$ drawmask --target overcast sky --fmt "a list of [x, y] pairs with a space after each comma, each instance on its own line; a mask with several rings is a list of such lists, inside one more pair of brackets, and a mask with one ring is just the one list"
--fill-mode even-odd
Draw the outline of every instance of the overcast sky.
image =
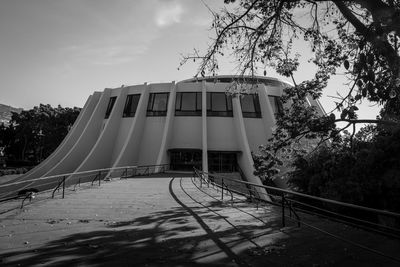
[[[223, 0], [52, 0], [0, 0], [0, 103], [28, 109], [41, 103], [45, 104], [82, 107], [90, 94], [96, 91], [101, 91], [107, 87], [112, 88], [143, 83], [179, 81], [193, 77], [197, 68], [195, 64], [186, 65], [178, 71], [181, 54], [189, 53], [194, 48], [205, 48], [212, 33], [208, 31], [211, 20], [210, 14], [203, 2], [216, 10], [223, 4]], [[343, 79], [339, 77], [332, 82], [322, 102], [328, 111], [332, 106], [327, 103], [332, 102], [326, 95], [334, 95], [337, 88], [342, 87]], [[308, 65], [301, 65], [297, 78], [306, 79], [313, 77], [312, 67]], [[221, 74], [231, 74], [234, 67], [227, 60], [222, 66]], [[302, 54], [308, 54], [310, 49], [305, 46], [300, 46]], [[268, 72], [269, 76], [276, 76], [275, 72]]]

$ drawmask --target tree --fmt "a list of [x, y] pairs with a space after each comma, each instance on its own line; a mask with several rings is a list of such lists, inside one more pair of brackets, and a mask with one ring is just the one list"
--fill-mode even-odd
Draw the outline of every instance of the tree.
[[54, 151], [64, 138], [80, 112], [80, 108], [64, 108], [60, 106], [54, 108], [49, 105], [41, 104], [29, 110], [25, 110], [20, 113], [13, 112], [9, 126], [0, 126], [0, 141], [6, 148], [6, 153], [8, 157], [17, 160], [39, 162], [48, 156]]
[[[183, 57], [182, 64], [194, 59], [200, 61], [197, 75], [218, 74], [218, 59], [226, 53], [231, 53], [237, 58], [239, 74], [254, 76], [262, 72], [266, 75], [266, 67], [272, 67], [279, 74], [290, 78], [294, 86], [284, 89], [283, 101], [291, 105], [286, 105], [285, 110], [277, 120], [277, 128], [270, 143], [263, 147], [264, 152], [275, 152], [288, 147], [292, 148], [306, 138], [316, 140], [319, 145], [329, 139], [338, 140], [340, 132], [352, 126], [353, 130], [350, 139], [355, 136], [355, 123], [375, 123], [397, 127], [399, 123], [400, 91], [400, 1], [394, 0], [224, 0], [227, 7], [218, 12], [212, 11], [213, 19], [212, 28], [215, 32], [215, 38], [204, 55], [197, 50], [192, 54]], [[331, 112], [322, 117], [311, 107], [306, 104], [306, 95], [319, 99], [329, 80], [339, 70], [343, 70], [348, 78], [346, 93], [336, 104], [336, 110], [340, 112], [340, 119]], [[294, 79], [294, 75], [299, 65], [299, 56], [292, 47], [296, 39], [302, 39], [309, 43], [313, 53], [310, 59], [316, 66], [316, 71], [313, 79], [299, 82]], [[357, 119], [358, 106], [364, 99], [384, 105], [379, 119], [363, 120]], [[336, 127], [337, 122], [344, 122], [345, 126], [341, 128]], [[289, 149], [297, 154], [302, 151]]]

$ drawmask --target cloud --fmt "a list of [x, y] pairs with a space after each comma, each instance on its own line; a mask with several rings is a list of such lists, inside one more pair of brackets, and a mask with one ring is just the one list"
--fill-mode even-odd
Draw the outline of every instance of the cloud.
[[[68, 58], [73, 61], [86, 64], [101, 65], [116, 65], [131, 62], [135, 60], [139, 56], [147, 53], [150, 45], [158, 36], [157, 31], [145, 30], [144, 29], [139, 31], [135, 31], [135, 34], [127, 34], [123, 36], [115, 36], [109, 40], [107, 39], [96, 39], [96, 41], [82, 43], [77, 45], [78, 44], [67, 45], [59, 49], [64, 58]], [[138, 35], [142, 38], [137, 38]]]
[[184, 10], [181, 4], [175, 1], [171, 1], [171, 2], [160, 3], [159, 9], [156, 11], [155, 16], [155, 21], [157, 26], [161, 27], [165, 27], [169, 26], [173, 24], [180, 23]]

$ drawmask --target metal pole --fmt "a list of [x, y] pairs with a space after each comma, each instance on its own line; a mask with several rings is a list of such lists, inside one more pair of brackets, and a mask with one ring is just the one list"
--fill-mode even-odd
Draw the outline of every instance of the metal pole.
[[282, 194], [282, 227], [285, 227], [285, 197], [283, 191]]
[[99, 187], [101, 184], [101, 172], [100, 170], [98, 174], [99, 176]]
[[63, 176], [63, 184], [62, 197], [64, 200], [65, 192], [65, 176]]

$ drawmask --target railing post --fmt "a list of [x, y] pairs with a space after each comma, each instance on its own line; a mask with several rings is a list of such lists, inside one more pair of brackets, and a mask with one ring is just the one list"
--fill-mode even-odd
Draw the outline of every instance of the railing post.
[[282, 200], [281, 198], [282, 204], [281, 202], [282, 206], [282, 227], [285, 227], [285, 197], [283, 191], [282, 193]]
[[98, 174], [99, 176], [99, 187], [101, 184], [101, 172], [100, 170]]
[[63, 184], [62, 197], [64, 200], [65, 192], [65, 176], [63, 176], [63, 181], [62, 182]]

